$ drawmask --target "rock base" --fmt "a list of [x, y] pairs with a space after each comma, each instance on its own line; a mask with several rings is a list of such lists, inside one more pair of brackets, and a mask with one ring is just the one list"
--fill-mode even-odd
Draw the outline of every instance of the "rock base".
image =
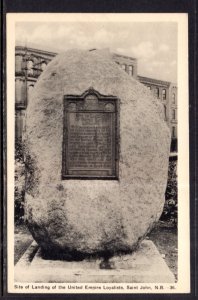
[[50, 282], [57, 283], [114, 283], [171, 283], [175, 282], [174, 276], [171, 272], [152, 241], [148, 240], [144, 240], [140, 245], [137, 251], [130, 255], [116, 256], [105, 262], [102, 258], [98, 259], [93, 259], [78, 261], [66, 261], [43, 259], [41, 256], [41, 250], [34, 241], [15, 266], [15, 282], [37, 282], [48, 283]]

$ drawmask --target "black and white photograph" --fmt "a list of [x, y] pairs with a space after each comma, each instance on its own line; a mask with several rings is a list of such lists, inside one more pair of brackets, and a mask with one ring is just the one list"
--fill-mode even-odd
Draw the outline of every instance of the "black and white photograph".
[[188, 94], [188, 14], [149, 13], [143, 14], [102, 14], [8, 13], [7, 18], [7, 85], [8, 183], [8, 291], [16, 293], [161, 293], [190, 293], [189, 189]]

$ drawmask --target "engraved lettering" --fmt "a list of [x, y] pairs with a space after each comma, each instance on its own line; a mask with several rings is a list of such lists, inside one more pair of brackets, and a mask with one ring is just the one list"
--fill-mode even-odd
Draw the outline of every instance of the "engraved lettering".
[[68, 146], [69, 164], [69, 168], [86, 168], [93, 169], [98, 168], [107, 169], [111, 169], [112, 165], [112, 118], [111, 114], [91, 113], [82, 113], [70, 114], [69, 123], [70, 123], [69, 132], [69, 142]]
[[117, 135], [117, 113], [118, 109], [117, 104], [118, 99], [113, 96], [103, 96], [92, 89], [90, 89], [90, 94], [87, 90], [82, 96], [65, 96], [64, 109], [64, 124], [63, 157], [63, 178], [104, 178], [117, 179], [118, 161], [118, 153], [117, 144], [118, 140]]

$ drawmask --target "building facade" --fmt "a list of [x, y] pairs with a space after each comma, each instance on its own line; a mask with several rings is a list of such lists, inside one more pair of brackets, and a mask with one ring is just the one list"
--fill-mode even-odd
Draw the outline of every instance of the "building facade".
[[171, 151], [173, 152], [177, 152], [177, 85], [173, 83], [146, 77], [138, 76], [137, 79], [148, 88], [159, 101], [163, 104], [164, 110], [164, 118], [168, 125], [170, 129], [171, 133]]
[[[15, 135], [16, 139], [22, 139], [23, 134], [26, 109], [33, 88], [38, 78], [45, 68], [46, 66], [57, 54], [52, 52], [26, 47], [16, 46], [15, 51]], [[144, 84], [163, 105], [164, 109], [164, 118], [170, 128], [172, 136], [171, 151], [176, 152], [177, 150], [177, 85], [170, 82], [160, 80], [141, 76], [138, 75], [138, 63], [136, 58], [112, 53], [112, 59], [130, 76]], [[89, 50], [94, 51], [95, 49]]]

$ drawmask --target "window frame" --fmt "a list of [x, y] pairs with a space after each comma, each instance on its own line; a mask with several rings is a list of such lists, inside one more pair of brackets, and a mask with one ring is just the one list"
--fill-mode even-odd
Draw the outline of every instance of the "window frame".
[[165, 88], [163, 88], [162, 91], [162, 100], [166, 100], [167, 96], [167, 92]]
[[131, 77], [132, 75], [133, 77], [134, 69], [133, 65], [129, 65], [128, 68], [128, 73]]

